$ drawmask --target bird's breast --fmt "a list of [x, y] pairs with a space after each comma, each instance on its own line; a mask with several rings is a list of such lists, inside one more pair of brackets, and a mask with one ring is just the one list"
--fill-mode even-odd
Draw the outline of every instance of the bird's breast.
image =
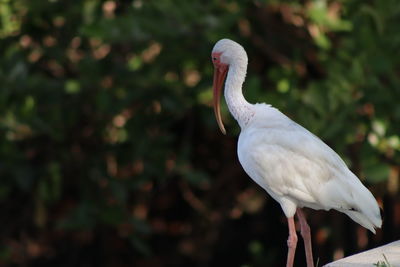
[[[237, 150], [239, 162], [247, 174], [258, 184], [265, 189], [269, 187], [265, 178], [268, 174], [268, 166], [263, 162], [261, 158], [264, 155], [259, 155], [257, 149], [261, 146], [265, 146], [265, 140], [268, 140], [268, 133], [264, 133], [261, 137], [260, 132], [254, 129], [247, 129], [242, 131], [239, 137]], [[264, 151], [264, 153], [268, 153], [268, 151]]]

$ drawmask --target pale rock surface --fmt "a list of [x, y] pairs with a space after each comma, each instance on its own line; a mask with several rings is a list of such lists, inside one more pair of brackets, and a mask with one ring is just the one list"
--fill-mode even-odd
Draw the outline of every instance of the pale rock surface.
[[391, 267], [400, 267], [400, 240], [393, 242], [383, 246], [379, 247], [357, 254], [350, 256], [328, 264], [323, 267], [374, 267], [376, 263], [381, 262], [386, 262], [383, 255], [384, 254], [389, 262]]

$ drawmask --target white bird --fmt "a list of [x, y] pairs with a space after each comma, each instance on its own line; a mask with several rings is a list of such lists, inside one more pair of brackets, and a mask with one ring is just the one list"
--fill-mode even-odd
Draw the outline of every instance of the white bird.
[[239, 160], [245, 172], [273, 198], [279, 203], [288, 220], [289, 236], [287, 242], [288, 246], [287, 267], [292, 267], [297, 243], [297, 236], [293, 217], [296, 213], [300, 224], [300, 231], [304, 241], [307, 263], [308, 267], [314, 266], [313, 261], [310, 229], [301, 208], [306, 207], [318, 210], [322, 209], [327, 210], [334, 209], [344, 213], [356, 222], [375, 233], [375, 228], [380, 228], [382, 223], [379, 207], [375, 199], [371, 193], [349, 169], [339, 155], [312, 133], [287, 117], [277, 109], [267, 104], [251, 104], [246, 101], [242, 93], [242, 85], [245, 79], [248, 61], [246, 52], [242, 46], [230, 39], [222, 39], [216, 43], [212, 51], [212, 60], [215, 69], [213, 87], [215, 117], [222, 133], [226, 134], [220, 114], [220, 99], [222, 87], [226, 76], [224, 95], [230, 112], [237, 121], [241, 128], [237, 151]]

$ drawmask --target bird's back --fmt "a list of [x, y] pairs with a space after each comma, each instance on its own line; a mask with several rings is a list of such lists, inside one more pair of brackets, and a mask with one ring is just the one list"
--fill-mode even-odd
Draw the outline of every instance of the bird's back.
[[375, 199], [369, 191], [349, 169], [343, 161], [331, 148], [310, 132], [287, 117], [276, 109], [264, 104], [254, 105], [255, 115], [242, 130], [239, 138], [238, 151], [239, 160], [247, 174], [269, 193], [272, 197], [280, 203], [287, 217], [293, 216], [297, 207], [309, 207], [315, 209], [335, 209], [345, 213], [360, 224], [374, 232], [374, 227], [381, 227], [379, 208]]

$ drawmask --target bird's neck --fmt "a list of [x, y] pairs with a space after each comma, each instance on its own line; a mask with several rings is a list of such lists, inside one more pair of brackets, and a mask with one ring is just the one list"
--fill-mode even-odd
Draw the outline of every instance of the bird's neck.
[[250, 120], [254, 116], [253, 105], [246, 101], [243, 95], [242, 90], [242, 86], [245, 79], [247, 66], [246, 62], [241, 62], [244, 64], [232, 64], [229, 68], [225, 85], [225, 89], [224, 94], [226, 102], [230, 112], [237, 121], [241, 128], [245, 127]]

